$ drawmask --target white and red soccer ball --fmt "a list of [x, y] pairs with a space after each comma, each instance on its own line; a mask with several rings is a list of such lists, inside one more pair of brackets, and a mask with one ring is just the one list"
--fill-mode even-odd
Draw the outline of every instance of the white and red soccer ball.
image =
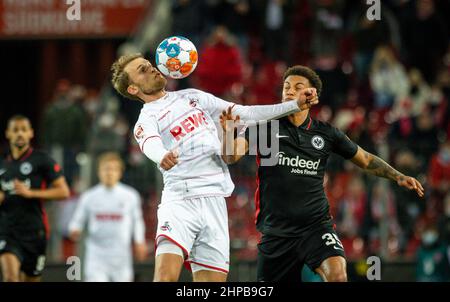
[[191, 74], [196, 68], [198, 60], [198, 53], [194, 44], [189, 40], [180, 36], [174, 36], [165, 39], [157, 46], [155, 57], [156, 65], [160, 72], [166, 76], [176, 79], [184, 78]]

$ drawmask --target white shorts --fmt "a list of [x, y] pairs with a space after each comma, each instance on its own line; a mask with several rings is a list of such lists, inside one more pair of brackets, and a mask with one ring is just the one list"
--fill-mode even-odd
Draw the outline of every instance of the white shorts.
[[134, 278], [134, 274], [132, 261], [129, 257], [125, 258], [120, 261], [105, 261], [105, 257], [108, 258], [106, 254], [102, 257], [93, 257], [87, 254], [84, 260], [84, 282], [132, 282]]
[[223, 197], [202, 197], [175, 201], [170, 201], [160, 204], [158, 211], [158, 227], [156, 237], [156, 248], [162, 240], [168, 240], [175, 244], [183, 250], [186, 262], [190, 265], [191, 270], [194, 272], [201, 270], [211, 270], [228, 273], [229, 267], [229, 243], [228, 220], [226, 202]]

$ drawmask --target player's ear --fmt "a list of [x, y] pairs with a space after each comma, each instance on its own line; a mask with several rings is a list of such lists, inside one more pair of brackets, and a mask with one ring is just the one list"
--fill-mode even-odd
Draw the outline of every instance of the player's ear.
[[34, 138], [34, 130], [32, 127], [30, 130], [30, 139]]
[[132, 95], [137, 95], [138, 91], [138, 88], [134, 85], [129, 85], [127, 88], [127, 92]]

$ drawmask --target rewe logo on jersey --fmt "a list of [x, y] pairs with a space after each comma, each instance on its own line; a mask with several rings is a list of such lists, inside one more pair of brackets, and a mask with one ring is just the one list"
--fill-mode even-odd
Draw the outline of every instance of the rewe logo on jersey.
[[187, 134], [193, 131], [203, 125], [203, 124], [208, 125], [208, 122], [207, 122], [203, 112], [201, 112], [192, 115], [183, 120], [176, 126], [171, 129], [170, 132], [177, 141], [178, 141]]

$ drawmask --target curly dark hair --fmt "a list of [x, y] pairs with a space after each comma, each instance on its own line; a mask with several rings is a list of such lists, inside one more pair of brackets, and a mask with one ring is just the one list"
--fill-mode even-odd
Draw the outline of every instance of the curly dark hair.
[[315, 71], [308, 67], [300, 65], [296, 65], [291, 67], [286, 70], [283, 77], [283, 81], [285, 81], [288, 76], [294, 75], [301, 76], [307, 78], [311, 84], [317, 91], [317, 95], [320, 96], [322, 89], [322, 82], [320, 78]]

